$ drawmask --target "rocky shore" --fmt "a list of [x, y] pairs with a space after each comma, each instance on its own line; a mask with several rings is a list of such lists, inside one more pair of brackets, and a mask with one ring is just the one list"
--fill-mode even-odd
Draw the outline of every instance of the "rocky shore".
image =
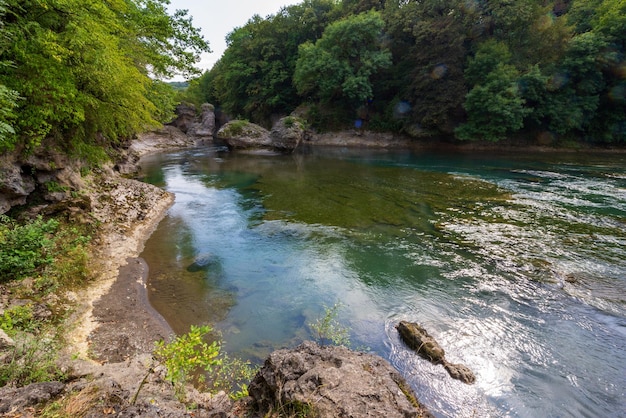
[[[177, 398], [173, 387], [165, 378], [165, 369], [154, 361], [152, 355], [155, 341], [172, 339], [173, 332], [163, 318], [152, 308], [147, 299], [146, 282], [148, 267], [139, 256], [144, 244], [174, 201], [174, 196], [154, 186], [123, 177], [119, 173], [134, 173], [140, 157], [153, 152], [197, 145], [199, 140], [171, 126], [138, 138], [128, 150], [127, 164], [100, 172], [84, 189], [91, 204], [91, 216], [100, 223], [91, 268], [99, 274], [88, 288], [67, 295], [73, 306], [73, 312], [66, 325], [67, 346], [63, 361], [68, 372], [68, 381], [35, 384], [20, 388], [0, 387], [0, 413], [4, 416], [35, 417], [41, 405], [53, 401], [70, 400], [72, 416], [165, 417], [195, 417], [286, 416], [271, 405], [307, 405], [309, 416], [328, 417], [429, 416], [399, 374], [381, 357], [354, 352], [340, 347], [320, 347], [313, 343], [272, 354], [251, 385], [251, 396], [235, 403], [224, 392], [213, 395], [188, 388], [186, 403], [181, 403]], [[285, 387], [297, 388], [290, 392]]]

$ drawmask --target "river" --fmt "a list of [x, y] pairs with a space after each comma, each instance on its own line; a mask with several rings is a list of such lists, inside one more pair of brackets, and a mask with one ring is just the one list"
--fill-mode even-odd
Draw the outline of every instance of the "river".
[[[142, 255], [149, 264], [149, 299], [178, 333], [187, 332], [191, 324], [211, 324], [220, 331], [228, 354], [260, 362], [273, 349], [294, 346], [306, 339], [314, 339], [310, 325], [323, 316], [326, 308], [339, 305], [337, 320], [349, 329], [352, 348], [369, 350], [389, 360], [407, 378], [421, 401], [438, 417], [624, 417], [626, 409], [626, 155], [575, 153], [449, 153], [319, 148], [291, 155], [233, 154], [218, 146], [147, 156], [141, 163], [145, 180], [176, 194], [176, 202], [147, 243]], [[467, 385], [450, 378], [442, 367], [425, 362], [402, 344], [394, 327], [401, 319], [420, 323], [440, 342], [450, 362], [466, 364], [478, 376], [475, 384]]]

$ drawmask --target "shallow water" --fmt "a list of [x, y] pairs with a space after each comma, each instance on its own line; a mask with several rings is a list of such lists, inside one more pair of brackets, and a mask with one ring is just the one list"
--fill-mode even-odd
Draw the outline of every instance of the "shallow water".
[[[260, 362], [270, 351], [314, 338], [309, 325], [322, 316], [325, 308], [340, 301], [339, 321], [350, 329], [353, 348], [365, 347], [389, 359], [404, 375], [430, 410], [440, 417], [616, 417], [626, 412], [626, 162], [624, 155], [545, 154], [525, 155], [448, 154], [320, 149], [297, 155], [232, 155], [219, 148], [203, 148], [153, 156], [142, 161], [145, 179], [176, 194], [176, 202], [147, 244], [143, 256], [150, 266], [149, 299], [177, 332], [186, 332], [191, 324], [211, 323], [221, 331], [226, 352]], [[439, 340], [449, 361], [467, 364], [478, 377], [472, 386], [450, 379], [442, 367], [429, 364], [404, 347], [394, 327], [399, 320], [417, 321]]]

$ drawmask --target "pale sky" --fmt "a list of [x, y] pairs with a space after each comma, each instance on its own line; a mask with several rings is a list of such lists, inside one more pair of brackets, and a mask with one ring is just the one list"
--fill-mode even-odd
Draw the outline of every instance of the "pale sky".
[[[189, 10], [188, 15], [193, 17], [193, 23], [195, 27], [200, 28], [204, 38], [208, 41], [213, 52], [209, 54], [204, 54], [197, 66], [203, 71], [210, 69], [223, 53], [226, 47], [225, 36], [235, 28], [243, 26], [253, 15], [257, 14], [264, 18], [277, 13], [282, 6], [298, 4], [303, 0], [171, 0], [168, 9], [172, 14], [174, 10], [183, 9]], [[173, 80], [181, 81], [182, 77], [177, 77]]]

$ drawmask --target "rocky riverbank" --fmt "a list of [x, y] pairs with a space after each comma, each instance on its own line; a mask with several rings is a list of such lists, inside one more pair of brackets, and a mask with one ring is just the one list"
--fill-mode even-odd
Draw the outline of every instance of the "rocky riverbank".
[[[128, 162], [114, 170], [104, 170], [86, 181], [83, 191], [90, 208], [90, 216], [99, 224], [91, 268], [99, 274], [88, 288], [67, 295], [73, 306], [73, 313], [65, 325], [67, 346], [63, 361], [68, 377], [65, 381], [29, 385], [23, 388], [0, 388], [0, 414], [7, 416], [36, 417], [44, 404], [55, 402], [63, 407], [61, 416], [178, 417], [188, 416], [201, 417], [284, 416], [286, 411], [304, 407], [310, 416], [328, 417], [343, 416], [428, 416], [399, 374], [382, 358], [335, 347], [320, 347], [313, 343], [273, 354], [254, 382], [257, 396], [234, 402], [224, 392], [214, 395], [188, 388], [186, 403], [180, 403], [171, 384], [165, 380], [165, 369], [154, 361], [152, 354], [156, 340], [169, 340], [174, 334], [166, 322], [148, 303], [146, 289], [147, 266], [139, 256], [145, 242], [174, 201], [174, 196], [156, 187], [120, 176], [118, 172], [135, 173], [137, 161], [144, 155], [169, 149], [196, 145], [198, 141], [171, 126], [161, 131], [141, 136], [128, 150]], [[285, 391], [289, 376], [300, 380], [298, 394]], [[376, 402], [353, 402], [364, 393]]]

